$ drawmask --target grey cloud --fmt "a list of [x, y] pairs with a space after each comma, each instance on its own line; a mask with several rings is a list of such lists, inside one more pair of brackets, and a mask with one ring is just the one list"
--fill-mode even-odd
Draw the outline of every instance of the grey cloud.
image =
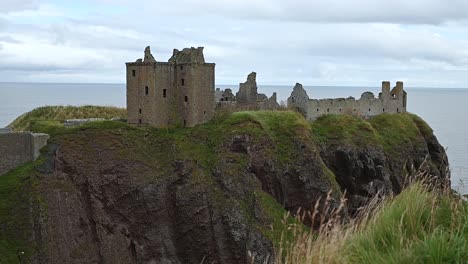
[[406, 24], [440, 24], [451, 21], [466, 21], [468, 17], [468, 1], [462, 0], [454, 0], [450, 1], [442, 0], [389, 0], [291, 0], [287, 1], [281, 0], [259, 0], [255, 1], [245, 0], [230, 1], [226, 0], [207, 0], [203, 1], [191, 0], [180, 0], [175, 4], [164, 1], [148, 1], [140, 0], [135, 2], [154, 7], [147, 12], [156, 12], [161, 15], [168, 14], [175, 16], [195, 16], [200, 14], [245, 19], [307, 22], [314, 23], [383, 23]]
[[6, 13], [25, 10], [32, 9], [36, 9], [39, 5], [40, 0], [1, 0], [0, 5], [0, 13]]

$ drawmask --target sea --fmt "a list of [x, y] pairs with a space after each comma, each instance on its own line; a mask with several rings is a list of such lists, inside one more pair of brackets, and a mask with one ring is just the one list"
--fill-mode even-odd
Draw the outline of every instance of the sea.
[[[460, 193], [468, 194], [468, 112], [465, 108], [468, 104], [468, 89], [442, 88], [420, 88], [404, 87], [408, 94], [408, 111], [422, 117], [433, 129], [435, 134], [440, 142], [446, 149], [451, 167], [452, 183], [452, 188]], [[18, 116], [37, 107], [48, 105], [99, 105], [125, 107], [126, 103], [126, 95], [125, 84], [53, 83], [0, 83], [0, 128], [8, 125]], [[358, 99], [363, 91], [370, 91], [377, 95], [380, 91], [380, 87], [355, 87], [333, 86], [304, 86], [310, 98], [333, 98], [353, 96]], [[258, 85], [259, 92], [264, 93], [269, 96], [275, 91], [278, 95], [278, 101], [285, 101], [294, 87], [290, 86]], [[238, 90], [238, 85], [218, 85], [221, 89], [230, 88], [234, 91]]]

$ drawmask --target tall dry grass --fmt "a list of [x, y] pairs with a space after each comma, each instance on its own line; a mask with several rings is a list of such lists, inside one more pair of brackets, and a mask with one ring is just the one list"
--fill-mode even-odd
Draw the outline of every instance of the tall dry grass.
[[[433, 186], [434, 180], [411, 181], [408, 187], [400, 195], [384, 197], [378, 195], [353, 219], [343, 218], [343, 214], [346, 209], [346, 200], [343, 195], [339, 208], [330, 208], [330, 195], [323, 201], [318, 201], [312, 212], [305, 213], [298, 212], [298, 220], [302, 221], [309, 217], [312, 223], [319, 221], [319, 227], [313, 231], [301, 224], [289, 224], [287, 228], [293, 235], [292, 242], [283, 238], [277, 249], [276, 264], [337, 263], [468, 263], [468, 203], [447, 187], [442, 188]], [[428, 175], [420, 171], [413, 179], [429, 179]]]

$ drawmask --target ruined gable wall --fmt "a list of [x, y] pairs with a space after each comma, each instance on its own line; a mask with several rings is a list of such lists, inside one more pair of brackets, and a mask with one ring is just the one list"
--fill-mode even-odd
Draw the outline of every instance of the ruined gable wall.
[[47, 141], [49, 137], [47, 134], [36, 134], [24, 132], [19, 133], [8, 133], [0, 134], [0, 151], [1, 155], [0, 162], [0, 175], [1, 175], [17, 167], [22, 165], [27, 162], [32, 161], [38, 158], [40, 154], [40, 149], [47, 144]]

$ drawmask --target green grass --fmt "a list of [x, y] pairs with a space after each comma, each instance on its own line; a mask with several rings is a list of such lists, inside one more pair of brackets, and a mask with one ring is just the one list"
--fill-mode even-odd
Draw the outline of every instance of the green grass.
[[29, 163], [1, 176], [0, 177], [0, 263], [18, 263], [17, 253], [21, 251], [25, 252], [24, 258], [29, 258], [35, 250], [34, 245], [29, 240], [32, 234], [31, 219], [30, 211], [31, 213], [32, 200], [33, 180], [30, 178], [33, 173], [33, 163]]
[[383, 114], [367, 119], [350, 115], [326, 115], [319, 117], [316, 121], [312, 122], [312, 133], [315, 140], [320, 144], [325, 146], [342, 145], [352, 145], [361, 148], [369, 146], [377, 146], [381, 147], [388, 153], [395, 156], [401, 155], [401, 149], [410, 146], [422, 143], [426, 137], [432, 136], [432, 129], [420, 118], [412, 114], [406, 113], [404, 114]]
[[365, 264], [382, 263], [394, 264], [405, 263], [417, 264], [434, 263], [468, 263], [468, 202], [448, 191], [433, 190], [423, 184], [418, 182], [409, 187], [396, 197], [384, 200], [368, 210], [364, 217], [348, 224], [342, 224], [315, 235], [302, 232], [295, 234], [294, 243], [286, 254], [275, 262], [279, 263], [361, 263]]
[[99, 118], [104, 118], [108, 119], [115, 118], [119, 118], [126, 119], [126, 109], [114, 107], [92, 106], [87, 106], [50, 106], [40, 107], [33, 110], [20, 116], [9, 125], [14, 131], [26, 131], [31, 129], [31, 123], [38, 120], [49, 121], [57, 121], [62, 122], [67, 119]]
[[468, 204], [448, 195], [439, 196], [434, 192], [427, 191], [425, 187], [420, 184], [415, 184], [394, 199], [388, 202], [380, 209], [372, 220], [347, 241], [344, 251], [345, 258], [354, 263], [467, 263], [468, 259]]

